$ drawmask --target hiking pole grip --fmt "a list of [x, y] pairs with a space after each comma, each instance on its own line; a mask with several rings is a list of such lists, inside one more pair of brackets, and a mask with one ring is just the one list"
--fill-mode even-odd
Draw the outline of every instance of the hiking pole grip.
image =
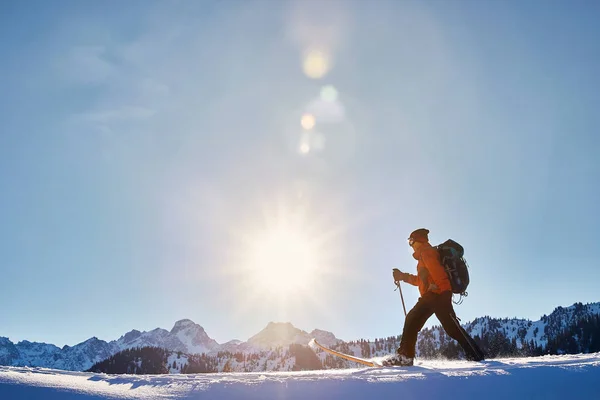
[[400, 281], [396, 281], [395, 283], [400, 293], [400, 295], [402, 303], [405, 316], [406, 318], [407, 314], [405, 306], [405, 303], [403, 297], [402, 291], [400, 285]]

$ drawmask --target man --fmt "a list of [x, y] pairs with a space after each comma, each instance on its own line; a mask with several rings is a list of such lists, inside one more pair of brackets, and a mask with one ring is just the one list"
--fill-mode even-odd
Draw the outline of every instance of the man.
[[394, 267], [393, 274], [395, 282], [403, 281], [412, 285], [418, 286], [421, 296], [416, 304], [407, 315], [400, 345], [396, 355], [386, 361], [385, 365], [394, 365], [409, 366], [413, 364], [418, 333], [431, 315], [435, 314], [448, 335], [459, 342], [469, 360], [480, 361], [484, 359], [484, 354], [474, 341], [460, 325], [453, 309], [451, 284], [444, 268], [440, 261], [440, 257], [437, 250], [430, 245], [428, 237], [429, 230], [421, 228], [412, 232], [409, 238], [409, 244], [414, 251], [413, 256], [418, 262], [417, 267], [417, 275], [402, 272]]

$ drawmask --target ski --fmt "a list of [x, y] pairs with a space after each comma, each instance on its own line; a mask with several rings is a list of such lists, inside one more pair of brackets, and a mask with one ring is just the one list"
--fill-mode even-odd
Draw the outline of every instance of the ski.
[[318, 343], [314, 337], [308, 345], [312, 347], [314, 345], [326, 352], [335, 356], [364, 365], [371, 367], [382, 367], [382, 365], [376, 363], [370, 360], [365, 359], [345, 354], [328, 348]]

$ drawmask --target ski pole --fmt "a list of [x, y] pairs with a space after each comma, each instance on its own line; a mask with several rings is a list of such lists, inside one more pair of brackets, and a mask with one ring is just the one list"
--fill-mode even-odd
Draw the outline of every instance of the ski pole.
[[403, 297], [402, 291], [400, 285], [400, 281], [396, 281], [395, 283], [399, 291], [402, 303], [405, 316], [406, 318], [407, 314], [405, 306], [405, 303]]

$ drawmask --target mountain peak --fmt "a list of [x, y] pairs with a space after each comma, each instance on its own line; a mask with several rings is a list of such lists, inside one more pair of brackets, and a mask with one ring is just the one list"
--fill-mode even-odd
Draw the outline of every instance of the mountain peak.
[[188, 319], [183, 319], [176, 322], [170, 333], [172, 335], [186, 348], [187, 352], [194, 354], [206, 353], [218, 347], [218, 343], [213, 339], [208, 336], [203, 327]]
[[310, 334], [310, 336], [316, 339], [322, 344], [329, 347], [334, 345], [341, 341], [331, 332], [318, 329], [314, 329]]
[[177, 321], [171, 331], [171, 333], [175, 333], [179, 331], [193, 327], [195, 328], [195, 327], [199, 328], [202, 330], [204, 329], [199, 325], [189, 319], [184, 319]]
[[127, 333], [119, 339], [126, 343], [131, 342], [135, 340], [141, 336], [143, 334], [138, 330], [135, 329]]
[[295, 327], [289, 322], [272, 322], [271, 320], [263, 330], [249, 339], [248, 342], [254, 345], [262, 348], [266, 348], [282, 346], [284, 347], [294, 343], [307, 344], [310, 339], [307, 333]]

